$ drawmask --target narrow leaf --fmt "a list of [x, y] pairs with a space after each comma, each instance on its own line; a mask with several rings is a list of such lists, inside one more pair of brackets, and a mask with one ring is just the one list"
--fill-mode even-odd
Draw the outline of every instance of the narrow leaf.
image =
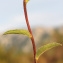
[[15, 30], [11, 30], [7, 31], [2, 35], [13, 34], [21, 34], [26, 35], [31, 38], [32, 36], [29, 32], [29, 31], [21, 29], [17, 29]]
[[54, 42], [52, 43], [50, 43], [43, 46], [38, 49], [36, 55], [36, 60], [39, 60], [37, 59], [41, 56], [40, 55], [54, 47], [58, 46], [62, 46], [62, 44]]

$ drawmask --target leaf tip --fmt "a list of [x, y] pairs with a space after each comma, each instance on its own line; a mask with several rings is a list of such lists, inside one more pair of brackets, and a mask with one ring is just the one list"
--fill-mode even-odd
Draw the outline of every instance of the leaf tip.
[[62, 44], [58, 43], [56, 43], [57, 45], [62, 46]]
[[6, 35], [6, 33], [3, 33], [3, 35]]

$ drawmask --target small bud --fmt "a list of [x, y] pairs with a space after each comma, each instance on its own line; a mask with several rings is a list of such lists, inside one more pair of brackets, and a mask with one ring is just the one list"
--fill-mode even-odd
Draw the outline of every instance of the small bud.
[[27, 4], [29, 0], [25, 0], [25, 1]]

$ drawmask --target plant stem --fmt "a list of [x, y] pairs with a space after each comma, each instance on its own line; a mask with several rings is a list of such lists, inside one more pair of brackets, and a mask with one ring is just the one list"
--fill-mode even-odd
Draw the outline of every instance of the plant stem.
[[25, 0], [23, 0], [23, 4], [25, 17], [26, 23], [29, 31], [32, 36], [31, 40], [32, 42], [34, 55], [34, 63], [36, 63], [35, 54], [36, 56], [36, 48], [34, 39], [30, 26], [27, 13], [26, 4]]

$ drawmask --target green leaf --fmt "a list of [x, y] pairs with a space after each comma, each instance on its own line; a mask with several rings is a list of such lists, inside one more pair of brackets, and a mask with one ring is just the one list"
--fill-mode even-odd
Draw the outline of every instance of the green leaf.
[[10, 30], [5, 32], [3, 35], [12, 34], [21, 34], [26, 35], [31, 38], [32, 36], [29, 32], [29, 31], [21, 29], [17, 29], [13, 30]]
[[54, 47], [58, 46], [62, 46], [62, 44], [54, 42], [52, 43], [50, 43], [43, 46], [38, 49], [36, 55], [36, 60], [39, 60], [37, 59], [41, 56], [40, 55]]

